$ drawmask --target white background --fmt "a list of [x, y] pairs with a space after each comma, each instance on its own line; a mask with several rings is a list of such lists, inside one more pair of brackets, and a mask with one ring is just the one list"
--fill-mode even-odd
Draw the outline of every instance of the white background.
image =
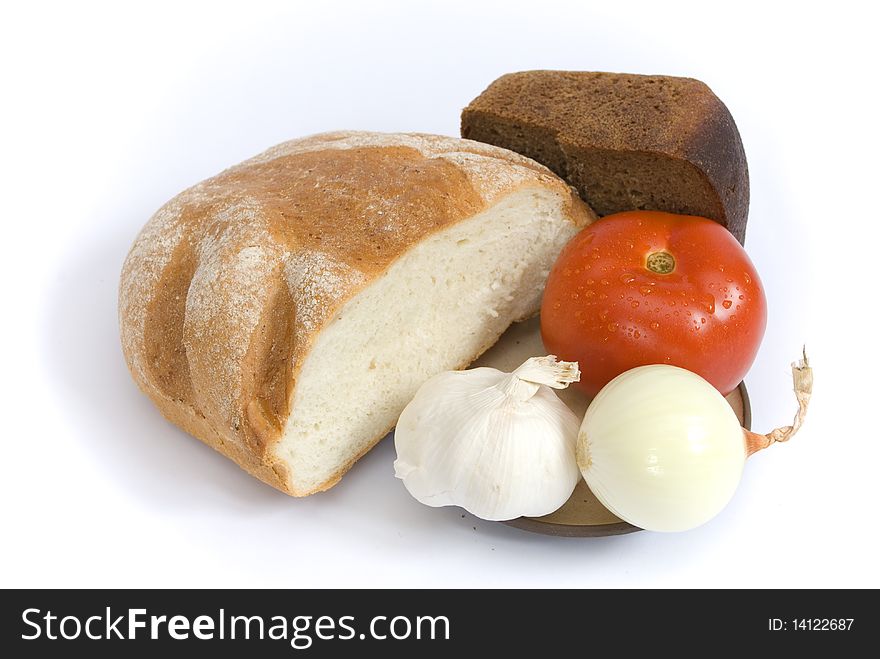
[[[877, 502], [880, 463], [876, 365], [879, 251], [876, 22], [854, 3], [771, 3], [471, 2], [146, 3], [138, 10], [121, 3], [24, 3], [0, 16], [0, 178], [2, 297], [2, 440], [0, 586], [697, 586], [880, 586]], [[816, 386], [807, 424], [797, 439], [751, 458], [736, 498], [718, 518], [693, 532], [590, 539], [547, 538], [416, 503], [392, 475], [393, 446], [386, 440], [329, 492], [298, 501], [278, 493], [166, 422], [130, 381], [117, 339], [116, 295], [119, 270], [131, 240], [156, 208], [182, 189], [280, 141], [332, 128], [457, 133], [460, 109], [503, 72], [536, 68], [617, 71], [685, 75], [705, 80], [726, 103], [737, 121], [749, 157], [752, 197], [747, 246], [768, 290], [770, 319], [765, 341], [748, 379], [756, 431], [787, 423], [793, 411], [788, 365], [806, 342], [815, 366]]]

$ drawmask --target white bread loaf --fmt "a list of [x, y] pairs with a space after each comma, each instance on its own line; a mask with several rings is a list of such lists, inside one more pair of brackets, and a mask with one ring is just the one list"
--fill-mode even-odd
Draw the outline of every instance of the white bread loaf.
[[548, 269], [566, 242], [595, 216], [561, 180], [537, 163], [500, 148], [466, 140], [428, 135], [339, 132], [284, 143], [185, 191], [163, 206], [140, 232], [126, 260], [121, 277], [119, 307], [122, 346], [133, 377], [168, 419], [229, 457], [258, 478], [291, 495], [305, 495], [331, 487], [353, 463], [389, 431], [418, 387], [437, 372], [466, 366], [493, 344], [511, 323], [537, 313]]

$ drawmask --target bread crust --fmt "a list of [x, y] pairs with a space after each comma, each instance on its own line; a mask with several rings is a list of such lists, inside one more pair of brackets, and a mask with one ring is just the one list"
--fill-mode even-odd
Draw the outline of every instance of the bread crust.
[[[707, 216], [725, 225], [740, 242], [744, 243], [749, 201], [749, 178], [744, 148], [737, 128], [728, 109], [703, 82], [689, 78], [594, 72], [550, 71], [539, 70], [506, 74], [495, 81], [462, 111], [461, 136], [515, 150], [544, 164], [572, 184], [599, 215], [640, 208]], [[612, 171], [641, 160], [662, 180], [649, 185], [635, 173], [612, 181]], [[703, 182], [698, 191], [676, 189], [676, 181], [683, 174]], [[640, 203], [642, 194], [654, 197], [649, 203]], [[606, 183], [613, 188], [605, 195], [601, 189]], [[641, 186], [657, 188], [634, 191]]]
[[[137, 236], [123, 266], [119, 291], [119, 321], [123, 351], [134, 380], [169, 420], [230, 458], [254, 476], [288, 494], [302, 496], [334, 486], [350, 464], [317, 487], [303, 490], [271, 449], [281, 437], [289, 412], [299, 370], [318, 334], [343, 304], [384, 273], [391, 264], [424, 238], [476, 215], [523, 186], [543, 186], [560, 194], [571, 222], [581, 227], [595, 217], [566, 184], [541, 165], [509, 151], [477, 142], [431, 135], [334, 132], [283, 143], [185, 191], [160, 208]], [[372, 447], [387, 431], [368, 444]]]

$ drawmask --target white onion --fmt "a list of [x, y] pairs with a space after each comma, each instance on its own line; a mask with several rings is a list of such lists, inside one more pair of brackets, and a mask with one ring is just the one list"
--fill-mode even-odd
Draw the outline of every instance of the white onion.
[[638, 527], [656, 531], [683, 531], [699, 526], [718, 514], [727, 504], [737, 488], [747, 456], [744, 432], [734, 412], [719, 392], [701, 377], [687, 370], [667, 365], [652, 365], [633, 369], [620, 375], [602, 389], [588, 409], [578, 435], [578, 463], [589, 487], [600, 501], [618, 517]]

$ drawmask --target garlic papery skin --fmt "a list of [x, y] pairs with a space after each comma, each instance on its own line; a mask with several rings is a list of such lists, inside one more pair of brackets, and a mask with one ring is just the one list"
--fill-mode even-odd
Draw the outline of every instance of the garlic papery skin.
[[620, 375], [603, 388], [589, 406], [578, 435], [578, 463], [588, 485], [600, 502], [621, 519], [641, 528], [656, 531], [683, 531], [699, 526], [718, 514], [731, 499], [738, 485], [747, 456], [743, 430], [733, 410], [719, 392], [701, 377], [687, 370], [667, 365], [651, 365], [633, 369]]
[[427, 381], [403, 411], [395, 430], [395, 474], [418, 501], [433, 507], [456, 505], [483, 519], [497, 521], [508, 520], [523, 516], [541, 516], [555, 511], [568, 500], [580, 478], [576, 457], [576, 442], [580, 420], [556, 395], [551, 388], [563, 388], [579, 378], [577, 363], [557, 362], [554, 356], [530, 358], [512, 374], [489, 368], [444, 372]]

